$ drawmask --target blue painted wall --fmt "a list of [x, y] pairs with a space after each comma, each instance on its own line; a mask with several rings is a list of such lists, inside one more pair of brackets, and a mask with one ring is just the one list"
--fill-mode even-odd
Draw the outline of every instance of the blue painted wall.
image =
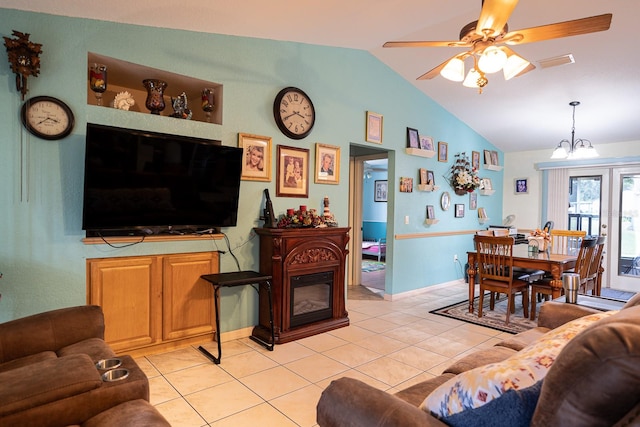
[[[12, 29], [31, 34], [31, 41], [43, 44], [40, 76], [29, 78], [29, 96], [50, 95], [66, 101], [75, 112], [76, 124], [73, 134], [61, 141], [49, 142], [32, 137], [19, 122], [20, 101], [4, 48], [0, 53], [0, 183], [0, 294], [0, 322], [51, 309], [86, 303], [86, 258], [206, 251], [218, 248], [228, 251], [224, 241], [149, 243], [123, 248], [83, 244], [81, 224], [85, 123], [89, 122], [216, 139], [235, 147], [238, 132], [273, 136], [273, 156], [278, 144], [308, 148], [313, 162], [316, 142], [340, 146], [342, 170], [340, 185], [310, 184], [309, 199], [273, 198], [276, 215], [301, 204], [321, 209], [324, 195], [331, 199], [331, 209], [342, 226], [348, 223], [348, 149], [350, 144], [368, 145], [364, 140], [365, 111], [372, 110], [384, 115], [384, 148], [389, 150], [389, 224], [391, 235], [480, 228], [475, 215], [468, 211], [466, 218], [454, 219], [452, 210], [436, 212], [441, 223], [428, 229], [424, 224], [425, 204], [437, 205], [442, 189], [453, 193], [442, 178], [449, 164], [404, 154], [406, 126], [449, 143], [449, 153], [496, 148], [365, 51], [134, 26], [1, 9], [0, 35], [10, 37]], [[225, 85], [223, 125], [217, 125], [173, 119], [86, 105], [87, 52], [95, 53]], [[452, 255], [472, 248], [469, 236], [390, 241], [390, 293], [395, 294], [459, 278], [451, 261]], [[257, 220], [264, 205], [262, 190], [267, 187], [275, 196], [275, 180], [269, 183], [242, 181], [238, 227], [223, 229], [242, 269], [258, 269], [258, 248], [253, 228], [262, 224]], [[272, 118], [272, 101], [280, 89], [289, 85], [303, 88], [313, 100], [319, 117], [311, 135], [302, 141], [287, 140], [278, 130]], [[253, 325], [257, 322], [256, 298], [251, 290], [236, 289], [223, 293], [223, 332]], [[405, 175], [416, 176], [420, 166], [434, 170], [441, 192], [398, 194], [397, 177]], [[491, 197], [479, 197], [479, 206], [486, 207], [491, 218], [501, 218], [502, 197], [497, 193]], [[235, 271], [236, 264], [228, 252], [221, 257], [221, 271]], [[489, 172], [496, 188], [502, 188], [501, 173]], [[467, 197], [452, 196], [452, 203], [469, 202]], [[404, 224], [405, 214], [411, 218], [409, 224]]]

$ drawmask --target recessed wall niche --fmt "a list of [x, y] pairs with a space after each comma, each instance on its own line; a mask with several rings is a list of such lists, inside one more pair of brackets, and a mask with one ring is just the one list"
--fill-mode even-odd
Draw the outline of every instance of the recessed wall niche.
[[[176, 98], [184, 92], [187, 98], [187, 107], [192, 113], [191, 120], [214, 123], [215, 124], [222, 125], [223, 97], [223, 84], [203, 80], [113, 58], [88, 51], [87, 73], [87, 104], [97, 106], [96, 94], [90, 89], [89, 67], [95, 63], [104, 64], [107, 68], [107, 89], [102, 95], [101, 107], [113, 108], [113, 101], [117, 94], [124, 91], [130, 92], [136, 102], [128, 111], [133, 112], [151, 114], [145, 105], [147, 91], [142, 82], [146, 79], [157, 79], [165, 81], [168, 85], [164, 92], [165, 109], [160, 112], [161, 116], [170, 117], [174, 112], [170, 98]], [[214, 107], [208, 118], [202, 107], [202, 91], [206, 88], [213, 89]]]

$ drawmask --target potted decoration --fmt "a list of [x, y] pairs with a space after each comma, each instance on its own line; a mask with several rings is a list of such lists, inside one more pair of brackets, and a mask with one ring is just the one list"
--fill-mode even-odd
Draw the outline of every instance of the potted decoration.
[[480, 179], [477, 175], [477, 170], [472, 165], [465, 152], [455, 154], [455, 160], [450, 169], [448, 178], [452, 187], [457, 195], [463, 195], [472, 192], [480, 186]]

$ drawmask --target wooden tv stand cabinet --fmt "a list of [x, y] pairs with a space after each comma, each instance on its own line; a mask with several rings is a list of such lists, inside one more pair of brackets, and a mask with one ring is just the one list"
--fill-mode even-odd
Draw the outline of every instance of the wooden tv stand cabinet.
[[209, 283], [203, 280], [200, 275], [219, 273], [219, 255], [216, 251], [172, 254], [87, 259], [87, 303], [102, 306], [105, 318], [105, 340], [117, 353], [146, 354], [212, 340], [215, 329], [215, 317], [212, 305], [213, 291]]

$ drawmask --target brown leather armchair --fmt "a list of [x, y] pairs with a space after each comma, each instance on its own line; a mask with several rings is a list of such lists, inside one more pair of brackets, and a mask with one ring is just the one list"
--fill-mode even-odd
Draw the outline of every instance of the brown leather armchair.
[[158, 419], [169, 425], [155, 409], [149, 405], [149, 383], [147, 377], [130, 356], [118, 356], [122, 362], [121, 368], [127, 369], [130, 373], [125, 379], [113, 382], [105, 382], [95, 364], [98, 360], [116, 357], [115, 353], [104, 341], [104, 318], [101, 308], [97, 306], [81, 306], [55, 310], [0, 324], [0, 425], [15, 426], [27, 425], [50, 426], [65, 426], [83, 423], [110, 409], [131, 401], [137, 401], [140, 408], [151, 412]]

